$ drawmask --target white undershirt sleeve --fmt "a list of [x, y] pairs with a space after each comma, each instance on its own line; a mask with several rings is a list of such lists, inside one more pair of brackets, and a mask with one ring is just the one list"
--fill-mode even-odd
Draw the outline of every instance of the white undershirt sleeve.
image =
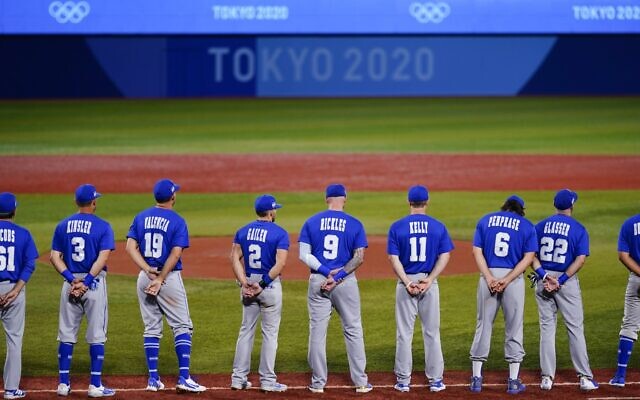
[[299, 242], [299, 257], [302, 262], [310, 268], [316, 272], [321, 265], [321, 264], [317, 258], [311, 253], [311, 245], [303, 242]]

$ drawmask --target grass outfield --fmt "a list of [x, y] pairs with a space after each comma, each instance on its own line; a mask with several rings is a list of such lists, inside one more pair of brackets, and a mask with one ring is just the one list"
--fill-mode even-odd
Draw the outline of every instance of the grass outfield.
[[[617, 230], [624, 219], [636, 212], [640, 191], [581, 191], [576, 216], [588, 228], [591, 238], [591, 256], [580, 276], [585, 306], [586, 333], [593, 368], [614, 367], [618, 329], [622, 314], [624, 291], [627, 274], [616, 258]], [[193, 362], [195, 373], [226, 373], [230, 371], [241, 315], [237, 289], [232, 281], [192, 280], [186, 282], [195, 329]], [[41, 264], [28, 286], [27, 319], [23, 359], [25, 375], [54, 375], [57, 369], [56, 356], [57, 311], [61, 279], [49, 265]], [[135, 294], [135, 278], [111, 274], [109, 278], [110, 330], [105, 374], [145, 374], [145, 365], [141, 341], [142, 326]], [[474, 275], [441, 277], [442, 337], [447, 369], [465, 369], [469, 367], [468, 354], [475, 326], [475, 296], [478, 277]], [[362, 311], [369, 371], [392, 371], [395, 347], [394, 300], [394, 280], [361, 280]], [[229, 235], [253, 217], [251, 209], [253, 194], [194, 194], [180, 193], [177, 210], [187, 218], [192, 236]], [[307, 334], [306, 282], [284, 281], [284, 308], [278, 355], [278, 371], [306, 371]], [[480, 216], [497, 208], [508, 193], [433, 192], [430, 213], [445, 222], [455, 239], [470, 240], [475, 224]], [[17, 222], [31, 229], [41, 252], [48, 248], [50, 236], [57, 221], [74, 211], [69, 195], [20, 195]], [[404, 193], [351, 193], [347, 209], [363, 221], [369, 234], [384, 234], [393, 220], [405, 215]], [[117, 238], [123, 238], [134, 214], [151, 202], [150, 195], [106, 194], [99, 202], [99, 214], [112, 222]], [[280, 212], [278, 222], [291, 232], [296, 232], [309, 215], [323, 208], [322, 193], [278, 193], [277, 198], [286, 205]], [[525, 329], [526, 368], [536, 369], [538, 365], [538, 329], [537, 314], [532, 290], [527, 290]], [[339, 321], [334, 315], [327, 344], [330, 371], [346, 371], [348, 367]], [[527, 202], [528, 217], [535, 222], [551, 213], [552, 192], [520, 192]], [[502, 358], [503, 324], [499, 317], [496, 323], [491, 358], [486, 368], [501, 369], [507, 367]], [[175, 373], [176, 363], [170, 334], [163, 339], [161, 370]], [[566, 335], [561, 325], [558, 334], [558, 368], [571, 368]], [[85, 373], [88, 369], [87, 345], [81, 341], [74, 356], [73, 371]], [[421, 338], [417, 329], [414, 341], [415, 367], [422, 369]], [[257, 363], [260, 340], [257, 336], [253, 363]], [[229, 268], [225, 265], [211, 268]]]
[[640, 97], [580, 98], [564, 98], [398, 99], [184, 100], [41, 101], [0, 102], [0, 154], [97, 154], [180, 153], [336, 152], [445, 152], [583, 154], [640, 154]]

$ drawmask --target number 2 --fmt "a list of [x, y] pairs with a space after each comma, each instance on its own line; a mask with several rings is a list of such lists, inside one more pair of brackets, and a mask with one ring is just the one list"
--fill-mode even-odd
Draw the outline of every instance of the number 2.
[[255, 244], [251, 244], [248, 249], [249, 251], [248, 263], [250, 268], [256, 269], [260, 269], [261, 267], [261, 248], [259, 245]]

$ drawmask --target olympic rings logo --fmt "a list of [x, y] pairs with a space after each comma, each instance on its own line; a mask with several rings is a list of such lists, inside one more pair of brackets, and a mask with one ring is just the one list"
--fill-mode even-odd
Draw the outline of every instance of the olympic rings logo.
[[70, 22], [76, 24], [81, 22], [90, 12], [90, 5], [85, 1], [74, 2], [74, 1], [54, 1], [49, 5], [49, 13], [58, 23], [63, 24]]
[[409, 8], [410, 14], [419, 22], [425, 24], [430, 22], [438, 24], [442, 22], [450, 13], [451, 10], [449, 4], [442, 2], [425, 2], [427, 3], [412, 2]]

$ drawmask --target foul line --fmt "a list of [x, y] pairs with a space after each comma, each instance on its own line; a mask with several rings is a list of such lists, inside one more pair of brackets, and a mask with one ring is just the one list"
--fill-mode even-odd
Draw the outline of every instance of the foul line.
[[[588, 400], [640, 400], [640, 397], [589, 397]], [[144, 392], [147, 388], [111, 388], [117, 392]], [[327, 385], [324, 389], [346, 389], [353, 390], [356, 386], [348, 385]], [[56, 393], [56, 389], [34, 389], [36, 390], [23, 389], [28, 393]], [[220, 391], [233, 390], [228, 386], [214, 386], [205, 388], [210, 391]], [[554, 386], [578, 386], [580, 382], [554, 382]], [[445, 382], [446, 387], [468, 387], [469, 383], [458, 383], [448, 384]], [[483, 387], [490, 387], [505, 386], [507, 383], [483, 383]], [[288, 386], [288, 390], [306, 390], [309, 388], [306, 386]], [[380, 388], [384, 389], [393, 388], [394, 385], [373, 385], [374, 388]], [[426, 388], [430, 385], [422, 384], [413, 384], [410, 386], [417, 388]], [[626, 385], [640, 385], [640, 382], [626, 382]], [[244, 390], [260, 390], [260, 386], [256, 386]], [[164, 391], [173, 391], [176, 387], [165, 387]], [[523, 382], [527, 385], [537, 385], [537, 382]], [[72, 393], [80, 393], [86, 390], [73, 390]], [[602, 386], [613, 386], [608, 383], [601, 383]]]

